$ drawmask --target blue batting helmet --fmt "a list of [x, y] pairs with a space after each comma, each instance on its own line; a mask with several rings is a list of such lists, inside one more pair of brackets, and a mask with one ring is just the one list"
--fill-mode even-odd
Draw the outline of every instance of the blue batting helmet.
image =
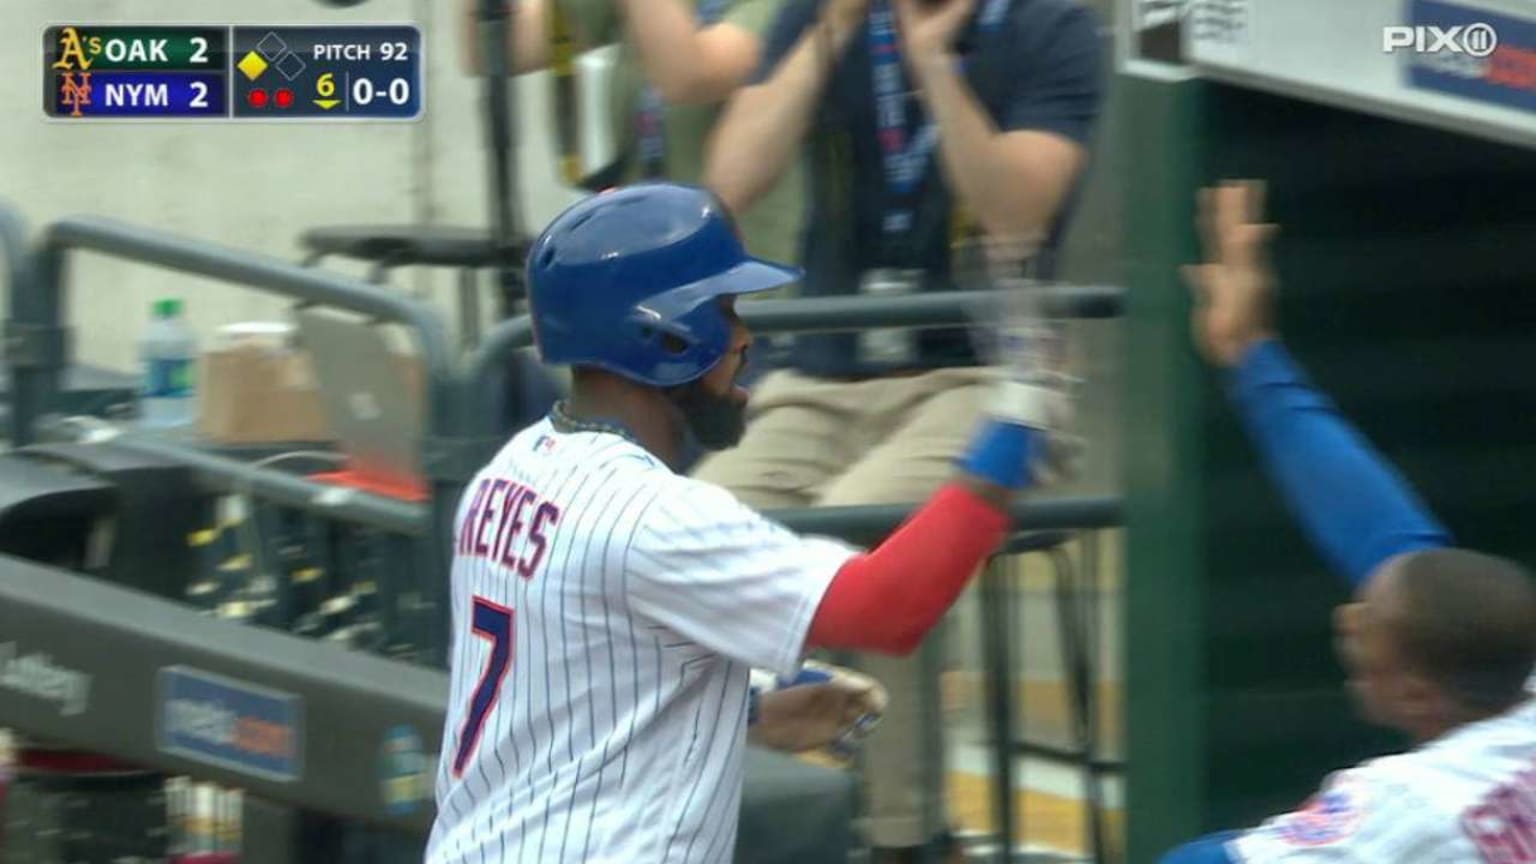
[[560, 214], [537, 239], [529, 253], [527, 271], [534, 335], [543, 360], [552, 364], [596, 367], [654, 387], [683, 385], [704, 375], [722, 359], [729, 347], [731, 326], [715, 300], [721, 296], [765, 291], [798, 280], [799, 270], [756, 259], [746, 254], [732, 220], [718, 199], [704, 189], [671, 183], [641, 183], [583, 199]]

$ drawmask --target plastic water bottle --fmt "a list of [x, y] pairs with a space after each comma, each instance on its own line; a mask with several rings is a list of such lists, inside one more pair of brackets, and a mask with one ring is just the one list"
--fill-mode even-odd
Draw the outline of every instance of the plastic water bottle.
[[153, 304], [153, 317], [140, 342], [140, 355], [143, 365], [144, 378], [141, 396], [141, 423], [145, 428], [166, 429], [189, 425], [195, 417], [194, 373], [197, 356], [196, 338], [182, 315], [181, 300], [163, 299]]

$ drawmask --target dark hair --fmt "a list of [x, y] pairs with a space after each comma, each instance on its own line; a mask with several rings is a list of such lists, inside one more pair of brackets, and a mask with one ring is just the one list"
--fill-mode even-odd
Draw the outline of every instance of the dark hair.
[[1397, 569], [1403, 609], [1395, 634], [1410, 661], [1445, 689], [1462, 707], [1484, 716], [1504, 711], [1524, 698], [1526, 684], [1536, 664], [1536, 586], [1529, 571], [1507, 559], [1459, 549], [1440, 549], [1418, 552], [1404, 559]]

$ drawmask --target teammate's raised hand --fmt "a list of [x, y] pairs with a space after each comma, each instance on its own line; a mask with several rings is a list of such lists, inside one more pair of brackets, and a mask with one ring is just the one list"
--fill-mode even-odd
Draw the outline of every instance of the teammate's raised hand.
[[1274, 336], [1270, 320], [1270, 296], [1274, 278], [1267, 262], [1266, 245], [1278, 226], [1262, 222], [1264, 197], [1262, 181], [1230, 181], [1199, 192], [1197, 220], [1203, 246], [1204, 264], [1184, 266], [1183, 273], [1194, 295], [1193, 328], [1196, 345], [1210, 361], [1224, 367], [1237, 363], [1252, 344]]

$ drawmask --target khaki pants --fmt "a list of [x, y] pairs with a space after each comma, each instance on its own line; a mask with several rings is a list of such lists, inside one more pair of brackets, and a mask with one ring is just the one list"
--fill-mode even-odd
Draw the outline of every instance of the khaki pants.
[[[985, 368], [956, 368], [915, 375], [850, 382], [821, 380], [779, 370], [765, 377], [754, 391], [745, 438], [737, 448], [712, 455], [699, 464], [693, 476], [727, 488], [755, 509], [920, 502], [956, 472], [952, 461], [969, 439], [994, 372]], [[881, 849], [920, 846], [945, 826], [924, 823], [925, 797], [930, 811], [943, 820], [943, 771], [925, 779], [923, 765], [921, 657], [915, 653], [908, 658], [862, 655], [856, 665], [885, 684], [891, 696], [885, 717], [864, 746], [871, 844]]]

